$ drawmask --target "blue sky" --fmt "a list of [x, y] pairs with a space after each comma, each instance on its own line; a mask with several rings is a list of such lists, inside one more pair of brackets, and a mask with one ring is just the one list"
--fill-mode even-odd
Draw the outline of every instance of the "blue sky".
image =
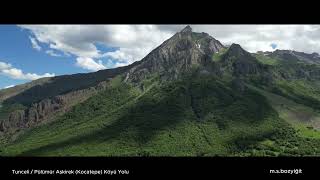
[[[0, 62], [7, 64], [10, 64], [12, 68], [18, 69], [25, 73], [30, 73], [40, 75], [47, 73], [57, 75], [92, 72], [92, 70], [85, 69], [79, 66], [75, 65], [76, 56], [71, 54], [66, 55], [62, 52], [58, 50], [53, 50], [49, 48], [48, 44], [37, 41], [36, 42], [41, 49], [41, 50], [35, 49], [32, 44], [31, 39], [35, 39], [34, 35], [29, 30], [13, 25], [0, 25]], [[10, 86], [20, 84], [34, 80], [33, 78], [25, 78], [13, 77], [6, 74], [2, 72], [0, 75], [0, 89]], [[120, 48], [115, 47], [111, 48], [99, 43], [95, 43], [95, 47], [102, 52], [113, 52]], [[101, 58], [104, 62], [105, 66], [110, 68], [114, 67], [115, 60], [108, 58]], [[53, 52], [59, 56], [53, 56], [46, 53], [47, 50], [51, 50]]]
[[[52, 73], [56, 75], [68, 74], [73, 73], [83, 72], [87, 72], [87, 71], [79, 67], [73, 65], [72, 56], [65, 56], [57, 57], [51, 56], [43, 51], [38, 51], [33, 48], [29, 38], [30, 34], [29, 32], [20, 28], [16, 26], [10, 25], [6, 26], [1, 24], [0, 31], [1, 40], [0, 45], [0, 62], [9, 63], [15, 68], [20, 69], [24, 72], [29, 73], [27, 72], [39, 74]], [[7, 86], [19, 84], [30, 81], [30, 79], [15, 79], [2, 74], [0, 74], [0, 89]], [[42, 46], [44, 50], [46, 46]]]
[[276, 49], [277, 48], [277, 44], [276, 43], [273, 43], [269, 45], [273, 48], [271, 49]]

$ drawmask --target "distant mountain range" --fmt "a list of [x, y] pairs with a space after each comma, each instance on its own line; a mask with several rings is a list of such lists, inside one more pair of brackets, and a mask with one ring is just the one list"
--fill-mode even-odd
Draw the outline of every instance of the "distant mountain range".
[[7, 156], [316, 156], [320, 155], [320, 56], [316, 53], [310, 54], [288, 50], [276, 50], [272, 52], [249, 53], [236, 43], [227, 47], [206, 33], [196, 33], [188, 26], [154, 49], [143, 59], [128, 66], [103, 70], [94, 73], [67, 75], [40, 79], [0, 91], [0, 156]]

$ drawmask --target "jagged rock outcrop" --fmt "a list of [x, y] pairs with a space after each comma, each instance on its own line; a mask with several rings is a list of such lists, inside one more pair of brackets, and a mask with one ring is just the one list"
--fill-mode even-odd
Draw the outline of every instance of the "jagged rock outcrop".
[[192, 33], [192, 29], [188, 24], [185, 28], [180, 31], [182, 33]]
[[193, 66], [200, 65], [211, 59], [212, 55], [217, 52], [224, 47], [220, 42], [212, 37], [205, 33], [194, 33], [189, 25], [181, 31], [177, 33], [171, 38], [166, 41], [142, 59], [140, 64], [134, 67], [127, 72], [126, 77], [127, 75], [126, 81], [135, 83], [143, 79], [147, 76], [152, 73], [156, 73], [163, 74], [163, 78], [173, 79], [177, 78], [179, 74], [188, 70]]
[[2, 131], [3, 132], [12, 127], [16, 127], [18, 128], [23, 127], [23, 126], [25, 123], [25, 110], [18, 110], [11, 113], [10, 114], [7, 120], [4, 120], [0, 122], [0, 131]]
[[259, 61], [248, 52], [241, 48], [241, 46], [237, 44], [232, 44], [229, 48], [227, 52], [223, 55], [222, 60], [222, 66], [226, 72], [232, 72], [234, 76], [238, 77], [239, 76], [243, 76], [255, 74], [256, 75], [260, 75], [267, 71], [267, 67], [262, 64], [258, 62]]
[[20, 129], [30, 127], [40, 122], [45, 120], [48, 116], [54, 115], [54, 113], [64, 107], [64, 103], [61, 101], [56, 101], [54, 97], [53, 99], [46, 99], [34, 104], [30, 107], [24, 110], [17, 110], [9, 114], [9, 118], [0, 122], [0, 131], [4, 132], [8, 130], [13, 131], [17, 129]]

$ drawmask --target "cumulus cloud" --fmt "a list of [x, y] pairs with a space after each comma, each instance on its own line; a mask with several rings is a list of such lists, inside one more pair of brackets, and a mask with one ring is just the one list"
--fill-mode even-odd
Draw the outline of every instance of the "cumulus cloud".
[[50, 77], [55, 76], [55, 74], [47, 73], [40, 75], [33, 73], [25, 73], [20, 69], [15, 68], [10, 64], [3, 62], [0, 61], [0, 74], [7, 76], [14, 79], [25, 80], [34, 80], [45, 77]]
[[150, 52], [153, 48], [131, 47], [133, 48], [121, 48], [118, 50], [112, 52], [108, 52], [103, 54], [102, 57], [106, 57], [117, 60], [116, 67], [120, 66], [124, 66], [132, 63], [136, 61], [141, 59]]
[[[75, 55], [76, 64], [84, 69], [94, 70], [106, 68], [101, 61], [99, 63], [98, 59], [105, 58], [116, 60], [115, 66], [121, 66], [126, 65], [141, 59], [164, 41], [169, 38], [175, 33], [181, 30], [186, 25], [27, 25], [19, 27], [30, 30], [32, 34], [39, 42], [48, 44], [51, 50], [57, 50], [67, 54]], [[320, 25], [191, 25], [194, 31], [199, 32], [206, 32], [224, 44], [238, 43], [245, 49], [251, 52], [262, 51], [271, 51], [275, 50], [269, 45], [273, 43], [277, 45], [277, 49], [287, 49], [301, 51], [309, 53], [316, 52], [320, 52]], [[102, 44], [108, 47], [114, 47], [119, 48], [115, 51], [109, 52], [101, 50], [97, 47], [97, 43]]]
[[34, 38], [30, 36], [29, 37], [29, 38], [31, 42], [33, 48], [39, 51], [41, 50], [41, 48], [37, 42], [38, 41]]
[[247, 50], [251, 52], [262, 51], [271, 51], [275, 50], [269, 45], [273, 43], [277, 45], [277, 49], [284, 49], [300, 51], [307, 52], [307, 53], [320, 52], [320, 25], [194, 25], [190, 27], [192, 27], [195, 31], [202, 32], [206, 32], [223, 43], [226, 44], [237, 43]]
[[[21, 27], [30, 30], [35, 38], [36, 37], [39, 42], [48, 44], [52, 50], [58, 50], [64, 53], [76, 56], [76, 64], [86, 69], [96, 70], [93, 67], [98, 67], [98, 69], [102, 68], [102, 64], [95, 62], [100, 58], [104, 57], [114, 59], [118, 61], [117, 65], [126, 65], [143, 58], [146, 54], [159, 45], [165, 40], [172, 36], [174, 32], [170, 29], [162, 28], [162, 29], [154, 25], [26, 25]], [[105, 45], [107, 47], [116, 47], [119, 49], [114, 52], [103, 52], [97, 48], [96, 43]], [[79, 56], [81, 61], [79, 63]], [[84, 62], [91, 62], [89, 63], [82, 63]]]
[[100, 60], [97, 62], [91, 58], [87, 57], [79, 57], [75, 60], [77, 61], [76, 65], [85, 69], [95, 71], [101, 70], [106, 68], [102, 63], [102, 61]]

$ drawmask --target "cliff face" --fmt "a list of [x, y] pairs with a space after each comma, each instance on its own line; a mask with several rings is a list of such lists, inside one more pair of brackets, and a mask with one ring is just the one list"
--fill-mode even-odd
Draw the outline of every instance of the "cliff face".
[[97, 86], [75, 91], [65, 94], [56, 96], [52, 98], [44, 99], [37, 103], [33, 103], [30, 107], [23, 110], [18, 110], [14, 111], [9, 114], [7, 119], [0, 121], [0, 131], [5, 132], [13, 132], [20, 129], [29, 128], [50, 120], [60, 113], [63, 113], [69, 110], [74, 104], [80, 103], [84, 101], [95, 94], [103, 90], [108, 86], [108, 82], [100, 82]]
[[13, 104], [20, 104], [27, 108], [23, 109], [19, 109], [8, 113], [4, 119], [0, 118], [0, 132], [7, 132], [34, 126], [42, 122], [54, 118], [59, 113], [63, 113], [70, 109], [74, 105], [87, 99], [99, 91], [104, 89], [108, 81], [116, 76], [125, 72], [134, 65], [123, 67], [112, 69], [103, 70], [93, 73], [83, 74], [67, 75], [41, 79], [22, 85], [0, 91], [0, 103], [4, 106], [9, 106]]
[[8, 130], [12, 131], [16, 129], [31, 127], [35, 124], [40, 122], [44, 120], [47, 116], [51, 115], [60, 109], [64, 106], [64, 103], [62, 98], [56, 97], [58, 98], [50, 99], [46, 99], [32, 105], [31, 107], [24, 110], [17, 110], [9, 114], [9, 118], [0, 122], [0, 130], [4, 132]]
[[260, 75], [266, 71], [268, 69], [263, 64], [259, 63], [257, 59], [254, 57], [248, 52], [241, 48], [241, 46], [237, 44], [232, 44], [229, 48], [227, 52], [223, 55], [221, 63], [222, 65], [220, 66], [224, 67], [225, 71], [229, 71], [236, 77], [240, 76], [253, 75]]

